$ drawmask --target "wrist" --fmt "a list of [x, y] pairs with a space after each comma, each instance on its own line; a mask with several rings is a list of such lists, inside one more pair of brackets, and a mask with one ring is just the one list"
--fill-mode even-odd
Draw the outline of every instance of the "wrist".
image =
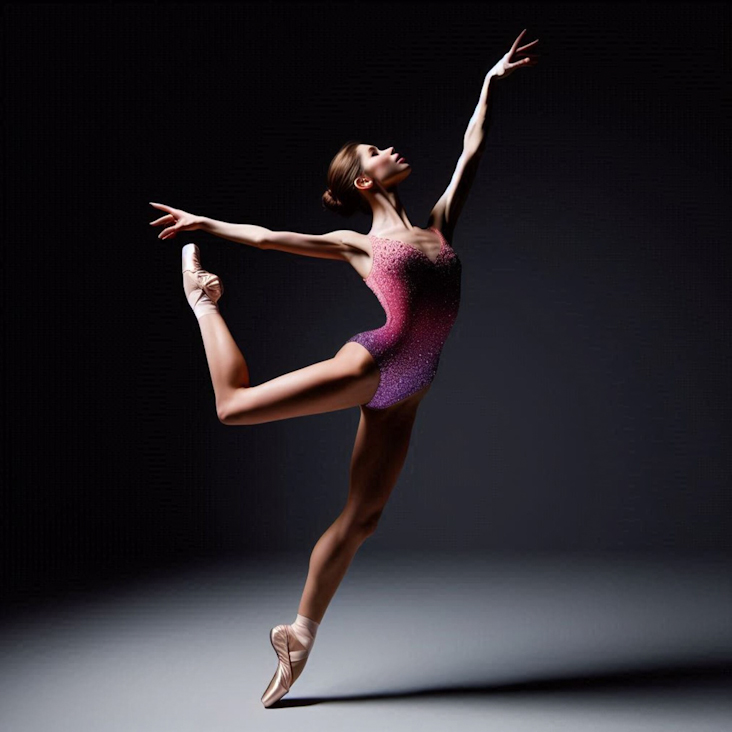
[[485, 84], [488, 85], [491, 80], [496, 79], [500, 79], [504, 74], [504, 69], [501, 61], [495, 65], [490, 70], [486, 75], [485, 80]]
[[209, 231], [210, 229], [211, 219], [207, 217], [203, 216], [196, 216], [196, 227], [198, 230]]

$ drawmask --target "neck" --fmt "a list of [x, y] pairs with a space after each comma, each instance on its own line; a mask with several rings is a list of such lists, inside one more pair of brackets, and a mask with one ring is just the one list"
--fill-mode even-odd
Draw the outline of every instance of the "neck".
[[392, 190], [380, 189], [374, 192], [370, 199], [373, 217], [371, 231], [386, 232], [396, 231], [401, 232], [405, 230], [410, 231], [415, 228], [409, 220], [405, 209], [400, 201], [398, 191], [396, 187]]

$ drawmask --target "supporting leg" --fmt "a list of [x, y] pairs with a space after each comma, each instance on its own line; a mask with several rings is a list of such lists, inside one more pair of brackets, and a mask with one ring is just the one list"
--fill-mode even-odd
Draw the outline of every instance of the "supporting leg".
[[320, 623], [328, 607], [347, 571], [358, 549], [372, 531], [365, 528], [354, 529], [352, 523], [342, 514], [325, 532], [315, 545], [311, 554], [307, 579], [300, 603], [298, 613], [314, 620]]
[[317, 629], [355, 554], [365, 539], [374, 532], [384, 507], [401, 471], [407, 452], [418, 404], [427, 392], [427, 387], [411, 397], [385, 410], [372, 410], [363, 406], [351, 464], [350, 490], [345, 509], [317, 542], [311, 555], [309, 571], [295, 623], [291, 625], [279, 625], [272, 629], [270, 637], [278, 657], [278, 667], [262, 697], [263, 704], [269, 708], [290, 690], [292, 683], [301, 675], [311, 651]]
[[419, 402], [426, 392], [426, 388], [406, 402], [384, 410], [363, 409], [358, 429], [351, 463], [349, 496], [343, 512], [321, 537], [312, 551], [308, 575], [299, 606], [299, 613], [320, 623], [329, 605], [359, 548], [376, 529], [380, 517], [404, 465]]

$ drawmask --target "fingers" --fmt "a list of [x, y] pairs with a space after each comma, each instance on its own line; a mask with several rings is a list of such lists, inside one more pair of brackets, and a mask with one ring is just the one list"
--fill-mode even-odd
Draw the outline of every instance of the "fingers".
[[518, 52], [522, 51], [537, 43], [539, 39], [537, 39], [516, 49], [517, 53]]
[[512, 53], [515, 52], [516, 47], [521, 38], [524, 34], [526, 31], [526, 29], [523, 29], [521, 33], [519, 35], [514, 42], [512, 46]]
[[170, 212], [171, 208], [163, 204], [151, 202], [148, 202], [154, 207], [162, 209], [162, 210]]
[[156, 225], [164, 223], [170, 223], [174, 218], [172, 215], [168, 214], [154, 221], [150, 222], [150, 225]]
[[150, 223], [150, 225], [168, 224], [176, 222], [176, 224], [161, 231], [157, 238], [162, 240], [174, 237], [177, 231], [181, 228], [178, 223], [178, 218], [172, 213], [178, 210], [160, 203], [148, 202], [153, 206], [169, 212], [169, 213]]

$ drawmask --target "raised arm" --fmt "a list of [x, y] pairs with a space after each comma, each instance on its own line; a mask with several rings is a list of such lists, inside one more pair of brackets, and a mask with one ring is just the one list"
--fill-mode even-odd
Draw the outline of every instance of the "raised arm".
[[538, 39], [517, 49], [517, 44], [525, 32], [525, 28], [514, 42], [511, 48], [487, 74], [484, 80], [479, 99], [473, 114], [469, 121], [463, 140], [463, 150], [459, 158], [450, 183], [431, 211], [428, 224], [440, 230], [445, 238], [452, 242], [455, 225], [473, 184], [485, 146], [485, 136], [490, 123], [492, 104], [492, 90], [496, 79], [505, 78], [516, 68], [522, 66], [532, 66], [536, 63], [535, 58], [538, 54], [526, 54], [527, 57], [515, 62], [511, 62], [512, 55], [518, 52], [525, 53], [525, 49], [537, 43]]
[[461, 211], [467, 199], [476, 175], [485, 146], [485, 133], [489, 125], [491, 104], [490, 86], [495, 74], [492, 69], [485, 78], [479, 100], [463, 138], [463, 149], [449, 184], [434, 206], [429, 216], [428, 225], [438, 229], [448, 241], [452, 242], [454, 230]]

